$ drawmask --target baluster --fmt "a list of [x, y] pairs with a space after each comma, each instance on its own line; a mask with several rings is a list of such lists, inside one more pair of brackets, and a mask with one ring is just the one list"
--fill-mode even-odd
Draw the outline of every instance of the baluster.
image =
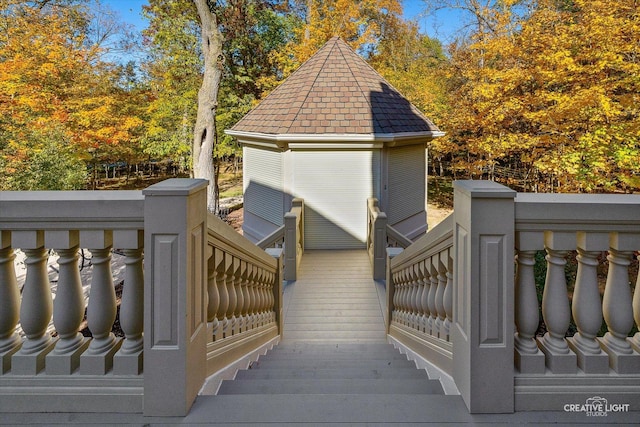
[[275, 298], [274, 291], [276, 279], [276, 275], [274, 272], [270, 272], [269, 275], [270, 279], [269, 279], [267, 288], [266, 288], [268, 299], [268, 309], [267, 307], [268, 315], [268, 319], [269, 323], [275, 322], [275, 309], [274, 311]]
[[234, 290], [236, 301], [234, 312], [235, 324], [233, 328], [234, 330], [234, 335], [240, 332], [243, 325], [242, 312], [243, 307], [244, 303], [243, 296], [241, 288], [242, 276], [242, 261], [238, 258], [234, 258]]
[[116, 299], [111, 267], [111, 245], [105, 248], [89, 249], [92, 255], [92, 274], [90, 295], [87, 310], [87, 321], [89, 329], [93, 335], [88, 348], [81, 356], [80, 374], [105, 375], [112, 367], [114, 353], [120, 348], [121, 340], [116, 338], [111, 331], [116, 317], [117, 310]]
[[139, 375], [143, 368], [143, 351], [144, 343], [143, 336], [144, 294], [143, 255], [143, 249], [123, 249], [125, 265], [124, 284], [120, 308], [120, 324], [125, 336], [120, 349], [114, 356], [114, 374], [125, 375]]
[[581, 232], [578, 236], [578, 253], [577, 257], [578, 267], [572, 303], [572, 314], [578, 330], [574, 337], [568, 338], [569, 347], [576, 353], [578, 360], [578, 366], [586, 373], [609, 373], [609, 367], [608, 355], [603, 352], [596, 338], [602, 324], [602, 304], [599, 291], [597, 274], [599, 247], [606, 247], [608, 240], [608, 234], [585, 233]]
[[241, 312], [242, 318], [243, 320], [242, 331], [249, 330], [249, 318], [250, 298], [248, 286], [249, 284], [248, 280], [249, 275], [250, 265], [246, 261], [242, 261], [242, 271], [241, 290], [243, 302], [243, 306]]
[[265, 269], [261, 269], [262, 273], [261, 275], [261, 279], [259, 283], [260, 297], [260, 306], [259, 313], [260, 325], [263, 326], [266, 322], [266, 312], [268, 303], [267, 300], [268, 297], [266, 289], [266, 283], [269, 279], [269, 274]]
[[429, 264], [428, 266], [429, 261], [422, 261], [420, 264], [420, 268], [423, 274], [423, 284], [424, 288], [421, 297], [421, 301], [420, 303], [422, 308], [423, 314], [421, 321], [421, 328], [422, 332], [426, 333], [430, 333], [429, 319], [430, 315], [430, 311], [428, 303], [429, 296], [431, 285], [431, 278]]
[[414, 324], [415, 329], [419, 330], [421, 332], [423, 331], [423, 327], [422, 323], [424, 318], [424, 311], [421, 303], [422, 299], [422, 295], [424, 291], [424, 273], [423, 264], [424, 263], [420, 262], [413, 265], [415, 275], [417, 280], [417, 291], [414, 300], [414, 304], [416, 311], [416, 316]]
[[[20, 293], [17, 283], [14, 265], [15, 255], [14, 251], [9, 244], [8, 232], [0, 232], [2, 237], [0, 241], [0, 302], [0, 342], [0, 375], [6, 373], [11, 367], [11, 358], [14, 353], [18, 351], [22, 342], [16, 331], [16, 327], [19, 321], [20, 305]], [[4, 243], [5, 238], [8, 241]]]
[[269, 316], [269, 300], [270, 302], [269, 293], [270, 295], [269, 288], [269, 284], [272, 280], [272, 273], [265, 271], [263, 282], [261, 287], [263, 294], [263, 307], [261, 317], [262, 315], [262, 324], [267, 324]]
[[438, 277], [437, 262], [437, 258], [434, 256], [429, 258], [430, 278], [430, 286], [428, 298], [429, 316], [428, 322], [428, 326], [429, 334], [437, 337], [436, 320], [437, 314], [436, 299], [436, 295], [439, 282]]
[[393, 293], [392, 297], [393, 309], [391, 315], [391, 321], [398, 323], [399, 321], [398, 315], [399, 311], [400, 297], [400, 273], [396, 271], [391, 274], [392, 278]]
[[[638, 373], [640, 369], [640, 355], [634, 351], [627, 339], [628, 335], [634, 324], [632, 300], [629, 284], [629, 276], [628, 269], [634, 241], [627, 238], [633, 235], [626, 235], [612, 232], [611, 241], [611, 247], [607, 258], [609, 262], [609, 268], [603, 300], [603, 312], [608, 331], [601, 340], [604, 349], [609, 355], [609, 364], [614, 371], [620, 374]], [[626, 241], [630, 240], [630, 244]]]
[[412, 265], [407, 268], [410, 279], [409, 286], [408, 298], [409, 316], [409, 322], [408, 326], [412, 328], [417, 328], [417, 311], [416, 296], [418, 289], [418, 277], [413, 265]]
[[447, 281], [446, 272], [446, 257], [443, 261], [443, 256], [447, 257], [447, 252], [445, 251], [436, 256], [437, 260], [438, 276], [438, 286], [436, 290], [435, 301], [437, 316], [435, 324], [435, 329], [437, 332], [437, 336], [444, 339], [444, 321], [446, 317], [446, 313], [444, 309], [444, 293]]
[[442, 338], [448, 341], [450, 340], [450, 326], [452, 322], [453, 300], [453, 264], [452, 249], [448, 249], [446, 252], [446, 263], [447, 267], [446, 274], [446, 283], [443, 298], [443, 304], [445, 312], [445, 319], [443, 325], [443, 329], [444, 333]]
[[409, 312], [410, 314], [409, 301], [410, 284], [411, 278], [408, 270], [405, 266], [402, 271], [401, 305], [402, 321], [402, 325], [408, 326], [409, 322]]
[[89, 344], [89, 340], [85, 339], [78, 331], [84, 316], [85, 303], [78, 263], [79, 256], [78, 251], [78, 233], [64, 232], [63, 239], [70, 240], [68, 247], [57, 249], [58, 257], [59, 272], [56, 296], [54, 303], [53, 319], [59, 338], [53, 351], [46, 356], [46, 373], [54, 375], [70, 375], [78, 368], [80, 361], [80, 356], [86, 349]]
[[208, 259], [207, 270], [207, 320], [211, 324], [212, 332], [212, 336], [214, 336], [219, 326], [219, 322], [217, 318], [217, 313], [220, 303], [220, 297], [216, 280], [217, 273], [216, 271], [215, 252], [215, 248], [208, 246], [211, 251], [211, 255]]
[[523, 373], [545, 373], [545, 362], [544, 355], [538, 348], [535, 337], [539, 324], [539, 311], [534, 272], [536, 250], [519, 250], [516, 257], [517, 261], [515, 288], [515, 314], [516, 332], [514, 340], [515, 350], [515, 360], [517, 368]]
[[261, 284], [263, 279], [264, 272], [262, 268], [256, 266], [257, 270], [255, 277], [254, 287], [256, 294], [255, 303], [256, 301], [255, 308], [255, 326], [257, 327], [261, 326], [261, 312], [263, 303], [262, 298]]
[[219, 322], [219, 326], [215, 331], [216, 340], [224, 338], [228, 327], [228, 321], [226, 314], [229, 304], [229, 297], [226, 285], [226, 259], [228, 256], [221, 250], [215, 247], [214, 253], [216, 276], [216, 285], [220, 299], [216, 316]]
[[247, 281], [248, 303], [249, 301], [248, 310], [248, 329], [252, 329], [256, 327], [255, 315], [256, 311], [256, 303], [255, 280], [255, 276], [257, 273], [257, 268], [252, 264], [247, 264]]
[[234, 270], [235, 257], [228, 254], [225, 255], [225, 283], [228, 295], [229, 301], [226, 313], [226, 318], [228, 321], [225, 327], [225, 338], [234, 334], [234, 328], [236, 323], [236, 319], [234, 314], [237, 301], [234, 285], [235, 281]]
[[[16, 375], [34, 375], [44, 368], [46, 355], [52, 350], [55, 342], [47, 332], [47, 328], [52, 317], [53, 305], [47, 271], [48, 251], [42, 246], [37, 245], [42, 243], [42, 233], [29, 233], [28, 239], [32, 245], [21, 245], [26, 256], [25, 262], [26, 266], [26, 277], [22, 292], [22, 302], [20, 308], [20, 317], [21, 325], [26, 337], [19, 351], [14, 354], [11, 363], [12, 373]], [[11, 236], [15, 238], [16, 232]], [[35, 241], [29, 238], [35, 237]]]
[[[632, 304], [633, 306], [634, 318], [636, 325], [637, 329], [640, 330], [640, 272], [638, 272], [635, 285]], [[640, 353], [640, 332], [637, 332], [634, 336], [630, 341], [631, 344], [635, 351]], [[640, 264], [640, 252], [638, 252], [636, 257]]]
[[546, 364], [553, 373], [575, 373], [577, 369], [577, 362], [575, 354], [570, 350], [564, 337], [570, 323], [570, 310], [564, 269], [566, 262], [567, 249], [560, 245], [561, 250], [554, 249], [553, 233], [545, 233], [545, 239], [547, 267], [545, 286], [543, 294], [542, 309], [543, 316], [548, 332], [539, 340], [541, 349], [546, 354]]

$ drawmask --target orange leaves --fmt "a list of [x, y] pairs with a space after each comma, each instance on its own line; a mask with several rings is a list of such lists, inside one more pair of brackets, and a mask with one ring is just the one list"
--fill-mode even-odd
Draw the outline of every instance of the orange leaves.
[[[46, 156], [64, 148], [65, 163], [79, 170], [56, 172], [74, 176], [74, 186], [83, 179], [85, 165], [79, 160], [87, 157], [88, 147], [100, 148], [100, 154], [117, 161], [123, 151], [110, 148], [122, 145], [136, 146], [141, 133], [142, 124], [136, 109], [130, 104], [137, 101], [118, 84], [118, 66], [100, 61], [101, 49], [96, 46], [88, 46], [86, 38], [87, 24], [91, 18], [79, 6], [50, 4], [43, 8], [29, 7], [27, 2], [3, 2], [0, 17], [0, 24], [4, 31], [0, 35], [0, 119], [2, 129], [0, 136], [0, 166], [0, 179], [13, 170], [28, 171], [32, 166], [45, 168], [49, 165], [64, 163], [48, 162]], [[33, 187], [17, 179], [7, 179], [18, 186]], [[42, 170], [33, 176], [44, 176]]]

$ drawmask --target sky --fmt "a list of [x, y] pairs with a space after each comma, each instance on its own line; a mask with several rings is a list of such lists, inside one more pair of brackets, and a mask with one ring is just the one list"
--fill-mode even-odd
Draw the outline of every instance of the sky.
[[[461, 24], [460, 14], [454, 11], [441, 11], [434, 14], [427, 14], [424, 0], [402, 0], [405, 18], [415, 19], [418, 22], [421, 32], [433, 38], [438, 38], [445, 44], [451, 42]], [[119, 13], [123, 21], [132, 25], [140, 31], [146, 27], [148, 22], [141, 15], [142, 5], [147, 4], [147, 0], [107, 0], [103, 2]]]

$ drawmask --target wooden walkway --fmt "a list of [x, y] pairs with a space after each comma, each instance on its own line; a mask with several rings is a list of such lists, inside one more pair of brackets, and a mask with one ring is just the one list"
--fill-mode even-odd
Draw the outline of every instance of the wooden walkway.
[[288, 341], [363, 342], [386, 342], [386, 336], [381, 305], [382, 291], [372, 278], [370, 262], [366, 250], [306, 251], [303, 256], [298, 274], [298, 280], [285, 288], [284, 341]]

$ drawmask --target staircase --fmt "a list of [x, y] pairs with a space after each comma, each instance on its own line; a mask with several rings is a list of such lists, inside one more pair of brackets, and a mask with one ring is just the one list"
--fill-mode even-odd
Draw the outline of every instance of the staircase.
[[386, 341], [380, 291], [371, 277], [371, 268], [366, 251], [324, 251], [306, 252], [302, 260], [297, 281], [285, 289], [285, 314], [284, 337], [282, 341], [243, 370], [239, 370], [233, 380], [222, 381], [216, 396], [203, 396], [213, 406], [226, 409], [215, 422], [268, 423], [373, 423], [422, 422], [438, 413], [443, 407], [462, 414], [467, 412], [460, 396], [446, 396], [440, 381], [429, 378], [426, 370], [418, 369], [415, 364]]
[[376, 401], [382, 403], [391, 395], [410, 395], [445, 394], [439, 381], [429, 379], [425, 370], [418, 370], [414, 364], [390, 345], [381, 343], [345, 344], [326, 344], [299, 342], [288, 343], [284, 342], [250, 365], [248, 370], [239, 370], [234, 381], [223, 381], [217, 395], [256, 394], [309, 396], [318, 395], [367, 395], [370, 402]]

